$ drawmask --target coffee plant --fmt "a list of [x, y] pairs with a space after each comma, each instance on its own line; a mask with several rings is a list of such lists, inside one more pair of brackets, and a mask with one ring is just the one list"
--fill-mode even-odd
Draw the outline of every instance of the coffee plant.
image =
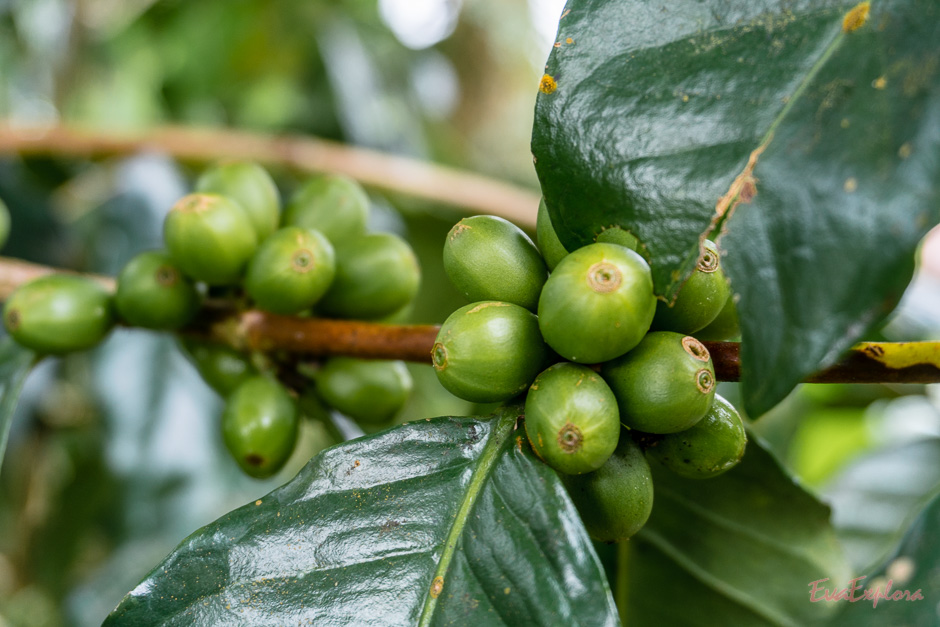
[[[902, 528], [871, 533], [876, 563], [851, 562], [826, 504], [792, 477], [752, 427], [803, 381], [940, 382], [936, 343], [870, 343], [912, 278], [915, 247], [940, 218], [940, 7], [934, 0], [743, 2], [568, 0], [538, 88], [531, 145], [541, 190], [533, 239], [513, 222], [490, 214], [461, 218], [440, 242], [442, 270], [465, 300], [438, 328], [396, 324], [420, 291], [421, 271], [412, 245], [394, 233], [366, 231], [371, 199], [356, 180], [326, 174], [303, 182], [282, 209], [277, 184], [265, 169], [251, 160], [227, 160], [207, 168], [166, 214], [161, 250], [139, 251], [114, 281], [62, 271], [20, 281], [3, 306], [6, 337], [0, 345], [0, 461], [25, 377], [39, 361], [94, 348], [118, 325], [166, 332], [225, 404], [216, 424], [232, 463], [253, 479], [274, 476], [294, 453], [303, 424], [319, 424], [332, 442], [287, 483], [190, 534], [124, 597], [104, 625], [828, 625], [937, 625], [940, 495], [934, 443], [907, 452], [931, 479], [912, 491], [917, 516]], [[401, 416], [415, 385], [403, 360], [421, 361], [453, 396], [489, 407], [484, 416]], [[911, 602], [835, 603], [821, 591], [850, 589], [857, 578], [895, 582]], [[9, 232], [9, 214], [0, 203], [0, 239]], [[741, 389], [719, 394], [719, 381], [739, 381]], [[367, 435], [348, 438], [350, 419]]]

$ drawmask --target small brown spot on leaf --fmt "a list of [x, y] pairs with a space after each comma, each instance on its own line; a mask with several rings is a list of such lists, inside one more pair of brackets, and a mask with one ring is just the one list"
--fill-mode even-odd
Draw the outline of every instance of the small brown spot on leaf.
[[442, 576], [438, 576], [433, 579], [430, 590], [430, 594], [432, 598], [437, 598], [442, 591], [444, 584], [444, 580]]
[[847, 12], [843, 20], [843, 31], [847, 33], [852, 32], [863, 26], [866, 22], [868, 18], [870, 10], [870, 2], [866, 1], [860, 3]]
[[857, 190], [858, 186], [858, 182], [856, 178], [850, 176], [844, 183], [844, 191], [847, 193], [853, 193]]
[[542, 93], [549, 94], [553, 93], [557, 88], [557, 82], [555, 78], [548, 74], [544, 74], [540, 81], [539, 85], [539, 89]]
[[255, 501], [255, 505], [257, 506], [260, 506], [262, 504], [262, 500], [260, 499], [259, 499]]
[[390, 531], [401, 526], [401, 522], [390, 519], [383, 524], [380, 528], [380, 536], [390, 532]]
[[878, 90], [882, 90], [886, 88], [887, 84], [887, 80], [885, 76], [880, 76], [872, 82], [872, 87]]
[[752, 173], [760, 156], [772, 139], [772, 134], [759, 147], [752, 151], [745, 167], [732, 183], [727, 193], [719, 199], [716, 205], [716, 212], [711, 224], [713, 229], [721, 218], [730, 218], [738, 204], [751, 202], [757, 193], [756, 185], [758, 181]]
[[907, 143], [902, 144], [898, 151], [898, 154], [900, 158], [905, 160], [911, 156], [912, 152], [912, 146], [909, 142], [905, 142]]

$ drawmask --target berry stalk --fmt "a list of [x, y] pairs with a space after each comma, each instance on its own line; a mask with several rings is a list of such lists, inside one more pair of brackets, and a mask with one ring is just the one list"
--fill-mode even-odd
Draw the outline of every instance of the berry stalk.
[[[239, 312], [209, 303], [185, 331], [187, 335], [211, 338], [247, 350], [278, 350], [315, 356], [341, 355], [364, 358], [395, 359], [431, 364], [431, 347], [440, 328], [435, 325], [395, 325], [361, 321], [283, 316], [252, 310]], [[832, 367], [806, 378], [813, 383], [940, 383], [940, 342], [905, 342], [901, 343], [873, 342], [858, 345]], [[59, 271], [54, 268], [0, 256], [0, 300], [5, 300], [17, 286], [34, 278]], [[717, 380], [722, 381], [739, 381], [741, 368], [738, 342], [703, 342], [711, 354]], [[113, 289], [114, 281], [108, 277], [94, 276], [96, 280]]]

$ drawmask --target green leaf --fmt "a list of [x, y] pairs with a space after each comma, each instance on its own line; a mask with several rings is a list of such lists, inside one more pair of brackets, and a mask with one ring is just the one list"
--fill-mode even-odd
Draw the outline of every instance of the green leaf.
[[537, 170], [553, 223], [568, 249], [590, 242], [597, 230], [613, 224], [633, 231], [644, 244], [658, 294], [671, 298], [694, 265], [699, 238], [726, 227], [724, 265], [739, 300], [745, 406], [756, 417], [781, 400], [803, 377], [832, 363], [894, 306], [911, 276], [915, 244], [940, 217], [940, 158], [940, 5], [930, 0], [875, 0], [866, 24], [844, 33], [842, 20], [856, 2], [814, 0], [805, 2], [664, 0], [617, 2], [570, 0], [545, 70], [558, 81], [556, 90], [538, 96], [532, 142]]
[[558, 476], [531, 454], [522, 431], [516, 431], [516, 407], [498, 411], [493, 419], [445, 418], [416, 422], [330, 448], [313, 459], [292, 481], [259, 500], [234, 511], [190, 536], [128, 595], [107, 619], [105, 625], [254, 625], [279, 623], [329, 625], [468, 625], [515, 624], [540, 625], [617, 625], [616, 611], [599, 561]]
[[632, 626], [662, 625], [746, 627], [769, 626], [802, 627], [830, 616], [832, 608], [808, 603], [807, 583], [826, 577], [845, 581], [848, 570], [829, 521], [829, 510], [792, 480], [760, 442], [752, 438], [741, 464], [718, 478], [700, 481], [684, 479], [653, 462], [655, 497], [651, 519], [631, 543], [624, 594], [629, 601], [625, 624]]
[[35, 353], [17, 344], [8, 336], [0, 340], [0, 468], [2, 464], [17, 403], [22, 387], [29, 372], [36, 361]]
[[833, 510], [833, 524], [851, 562], [858, 572], [864, 572], [883, 561], [896, 547], [905, 531], [931, 500], [940, 494], [940, 439], [931, 438], [874, 452], [862, 458], [845, 469], [824, 493]]
[[[831, 601], [827, 604], [840, 606], [842, 613], [831, 623], [832, 627], [881, 627], [887, 625], [903, 625], [907, 627], [936, 627], [938, 618], [936, 591], [940, 589], [940, 537], [936, 532], [940, 525], [940, 495], [926, 508], [907, 532], [899, 550], [879, 568], [856, 583], [862, 589], [850, 593], [853, 598], [862, 597], [866, 588], [883, 594], [876, 599], [852, 601]], [[846, 585], [835, 585], [827, 581], [823, 586], [828, 586], [831, 592], [833, 588], [844, 589]], [[884, 598], [899, 595], [896, 599], [889, 600]], [[824, 596], [821, 590], [816, 598]], [[919, 592], [920, 598], [914, 596]]]

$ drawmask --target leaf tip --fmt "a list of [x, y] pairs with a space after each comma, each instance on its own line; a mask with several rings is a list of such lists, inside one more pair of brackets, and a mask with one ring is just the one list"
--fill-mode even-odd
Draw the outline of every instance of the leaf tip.
[[843, 20], [843, 32], [849, 33], [854, 31], [863, 26], [867, 21], [870, 10], [870, 2], [866, 1], [858, 4], [847, 12]]

